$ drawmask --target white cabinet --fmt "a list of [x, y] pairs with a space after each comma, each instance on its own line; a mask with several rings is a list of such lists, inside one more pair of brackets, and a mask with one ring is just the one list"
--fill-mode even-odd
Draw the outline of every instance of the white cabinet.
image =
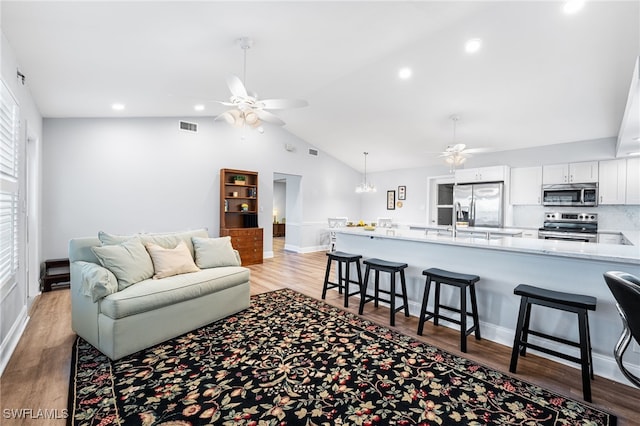
[[590, 162], [586, 162], [562, 164], [546, 165], [543, 166], [543, 184], [581, 183], [598, 182], [598, 161], [592, 161]]
[[569, 175], [568, 164], [556, 164], [552, 165], [543, 165], [543, 184], [547, 184], [568, 183]]
[[640, 158], [636, 157], [627, 159], [626, 174], [626, 204], [640, 204]]
[[515, 205], [541, 205], [542, 166], [535, 167], [513, 168], [510, 171], [510, 204]]
[[626, 200], [627, 165], [627, 159], [619, 159], [615, 160], [599, 161], [599, 204], [611, 205], [616, 204], [625, 204]]
[[493, 167], [488, 167], [468, 169], [457, 169], [455, 172], [455, 177], [456, 183], [488, 182], [494, 182], [505, 181], [508, 168], [507, 166], [491, 166]]

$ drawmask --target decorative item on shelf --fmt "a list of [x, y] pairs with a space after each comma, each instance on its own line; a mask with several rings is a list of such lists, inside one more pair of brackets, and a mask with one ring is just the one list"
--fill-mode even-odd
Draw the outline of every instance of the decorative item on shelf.
[[356, 187], [355, 192], [358, 193], [368, 193], [377, 192], [376, 187], [372, 184], [367, 182], [367, 160], [368, 152], [364, 152], [364, 179], [363, 183], [362, 183]]
[[242, 203], [240, 207], [243, 212], [247, 212], [249, 207], [247, 203]]
[[255, 198], [257, 196], [257, 192], [256, 188], [249, 188], [248, 191], [248, 196], [251, 198]]
[[241, 175], [237, 175], [239, 176], [234, 176], [233, 181], [235, 185], [246, 185], [246, 177]]
[[273, 223], [276, 224], [278, 223], [277, 218], [277, 209], [273, 209]]
[[238, 192], [235, 191], [231, 193], [232, 197], [238, 197]]
[[224, 200], [224, 212], [228, 212], [228, 200]]

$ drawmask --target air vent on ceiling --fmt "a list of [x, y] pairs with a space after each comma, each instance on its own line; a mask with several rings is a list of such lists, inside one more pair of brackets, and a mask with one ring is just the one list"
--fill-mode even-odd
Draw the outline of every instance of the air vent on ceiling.
[[192, 132], [197, 132], [197, 127], [198, 127], [197, 123], [192, 123], [184, 121], [180, 121], [179, 124], [181, 130]]
[[308, 151], [310, 155], [317, 156], [318, 154], [318, 150], [316, 149], [312, 149], [311, 147]]

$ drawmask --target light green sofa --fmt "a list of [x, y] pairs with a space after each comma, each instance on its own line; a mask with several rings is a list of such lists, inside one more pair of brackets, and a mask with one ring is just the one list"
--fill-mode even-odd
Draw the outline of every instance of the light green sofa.
[[[225, 266], [202, 268], [198, 271], [157, 279], [149, 278], [123, 288], [112, 271], [102, 266], [92, 248], [105, 246], [98, 237], [73, 238], [69, 244], [69, 253], [71, 281], [72, 327], [75, 332], [110, 358], [115, 360], [149, 347], [245, 309], [249, 306], [249, 286], [250, 270], [240, 266]], [[206, 229], [182, 233], [141, 236], [162, 242], [184, 240], [192, 253], [196, 257], [191, 239], [195, 237], [208, 238]], [[240, 264], [238, 254], [234, 251], [235, 256]]]

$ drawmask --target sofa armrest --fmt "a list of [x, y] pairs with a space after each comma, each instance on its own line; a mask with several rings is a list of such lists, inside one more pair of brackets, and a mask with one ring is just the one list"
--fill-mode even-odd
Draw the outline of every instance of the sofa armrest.
[[82, 261], [75, 261], [72, 269], [72, 273], [79, 273], [78, 277], [71, 278], [80, 287], [76, 290], [86, 296], [91, 297], [92, 301], [96, 302], [100, 299], [108, 295], [118, 291], [118, 283], [114, 274], [108, 269], [94, 263]]

